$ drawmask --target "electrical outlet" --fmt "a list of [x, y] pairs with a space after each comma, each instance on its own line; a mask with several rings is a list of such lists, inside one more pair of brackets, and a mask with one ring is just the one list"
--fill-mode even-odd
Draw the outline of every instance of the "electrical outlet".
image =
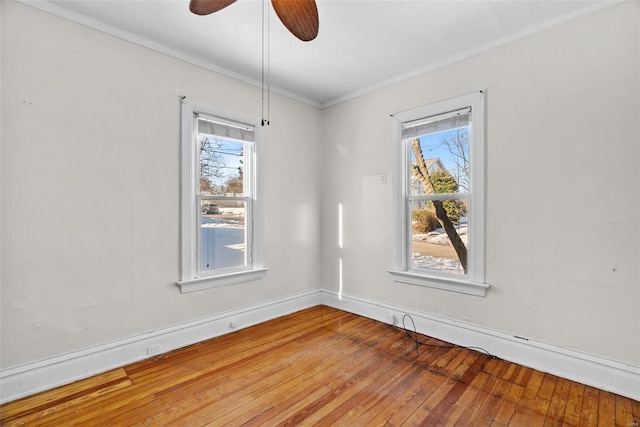
[[398, 324], [398, 317], [394, 314], [392, 314], [391, 317], [391, 321], [393, 326], [397, 326]]
[[384, 173], [379, 176], [380, 184], [386, 184], [387, 179], [386, 177], [386, 173]]

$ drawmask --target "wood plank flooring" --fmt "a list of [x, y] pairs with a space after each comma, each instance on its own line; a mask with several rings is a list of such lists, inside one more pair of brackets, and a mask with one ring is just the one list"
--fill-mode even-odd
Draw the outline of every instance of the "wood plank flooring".
[[[421, 346], [417, 355], [415, 343], [399, 328], [324, 306], [318, 306], [280, 318], [1, 406], [0, 424], [4, 426], [24, 425], [35, 426], [127, 426], [140, 425], [163, 426], [448, 426], [640, 426], [640, 403], [629, 399], [465, 349]], [[420, 341], [437, 345], [445, 343], [420, 335]]]

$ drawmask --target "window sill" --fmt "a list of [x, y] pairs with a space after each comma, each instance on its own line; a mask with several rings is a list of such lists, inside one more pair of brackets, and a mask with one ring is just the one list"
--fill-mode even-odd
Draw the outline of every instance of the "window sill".
[[250, 270], [220, 275], [203, 277], [175, 282], [180, 288], [180, 293], [186, 293], [191, 292], [238, 283], [262, 279], [269, 268], [263, 267]]
[[485, 296], [487, 290], [491, 287], [488, 284], [446, 277], [428, 276], [414, 272], [409, 271], [387, 270], [393, 277], [393, 281], [421, 286], [457, 292], [472, 295], [481, 296]]

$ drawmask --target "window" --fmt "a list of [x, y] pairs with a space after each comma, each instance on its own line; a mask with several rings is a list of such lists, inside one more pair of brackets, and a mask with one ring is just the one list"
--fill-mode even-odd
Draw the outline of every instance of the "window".
[[392, 122], [394, 131], [394, 262], [390, 272], [396, 281], [483, 296], [489, 287], [484, 281], [484, 94], [479, 92], [417, 108], [394, 115]]
[[238, 113], [199, 105], [183, 98], [182, 111], [182, 129], [181, 244], [181, 279], [178, 283], [182, 292], [186, 292], [262, 278], [266, 270], [263, 264], [261, 239], [258, 168], [258, 150], [260, 143], [261, 129], [258, 119]]

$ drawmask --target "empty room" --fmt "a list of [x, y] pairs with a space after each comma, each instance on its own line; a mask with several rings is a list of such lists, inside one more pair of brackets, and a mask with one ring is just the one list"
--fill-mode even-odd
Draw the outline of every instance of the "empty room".
[[640, 421], [640, 1], [636, 0], [0, 0], [0, 425], [135, 425], [638, 426]]

